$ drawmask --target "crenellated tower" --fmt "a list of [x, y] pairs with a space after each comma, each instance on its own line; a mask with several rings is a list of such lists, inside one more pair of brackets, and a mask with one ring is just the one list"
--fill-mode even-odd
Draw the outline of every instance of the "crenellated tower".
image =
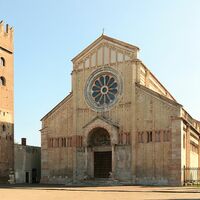
[[12, 27], [11, 29], [7, 23], [5, 28], [3, 20], [0, 23], [0, 182], [7, 182], [9, 178], [10, 171], [14, 169], [14, 163], [13, 159], [14, 149], [14, 54], [13, 35], [14, 32]]

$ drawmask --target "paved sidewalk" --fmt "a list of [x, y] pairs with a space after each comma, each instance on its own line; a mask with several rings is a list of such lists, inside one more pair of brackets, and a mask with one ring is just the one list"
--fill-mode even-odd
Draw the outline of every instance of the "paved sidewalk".
[[0, 200], [121, 200], [119, 199], [128, 200], [142, 200], [140, 199], [149, 200], [163, 199], [167, 200], [180, 199], [184, 200], [195, 199], [200, 199], [200, 188], [190, 187], [159, 187], [137, 186], [116, 186], [110, 187], [112, 186], [106, 187], [77, 187], [75, 188], [55, 186], [48, 187], [44, 186], [30, 186], [32, 185], [17, 186], [13, 185], [13, 187], [9, 186], [9, 187], [0, 187]]

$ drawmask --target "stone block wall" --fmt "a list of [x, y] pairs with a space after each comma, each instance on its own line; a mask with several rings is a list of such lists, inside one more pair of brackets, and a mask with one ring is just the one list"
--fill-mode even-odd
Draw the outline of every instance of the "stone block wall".
[[0, 60], [1, 58], [0, 67], [0, 80], [1, 78], [0, 85], [0, 182], [3, 182], [7, 183], [9, 178], [9, 174], [14, 168], [13, 154], [14, 152], [14, 60], [13, 35], [13, 28], [11, 28], [7, 24], [5, 29], [4, 24], [2, 20], [0, 23]]
[[[136, 177], [137, 183], [142, 184], [153, 184], [164, 185], [171, 184], [170, 179], [171, 174], [177, 174], [177, 169], [181, 173], [180, 169], [181, 165], [181, 130], [180, 123], [176, 124], [172, 120], [172, 116], [180, 117], [180, 106], [174, 102], [166, 98], [160, 99], [158, 95], [146, 88], [138, 86], [136, 90], [137, 95], [136, 99], [136, 113], [137, 119], [136, 126], [137, 130], [136, 134], [137, 134], [136, 156]], [[178, 177], [179, 182], [181, 177]]]

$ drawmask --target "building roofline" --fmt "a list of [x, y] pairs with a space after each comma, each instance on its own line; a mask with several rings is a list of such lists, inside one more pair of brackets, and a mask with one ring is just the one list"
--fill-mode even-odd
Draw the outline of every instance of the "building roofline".
[[200, 126], [199, 122], [192, 117], [183, 107], [183, 105], [179, 104], [179, 103], [168, 98], [150, 89], [145, 86], [142, 85], [138, 83], [136, 83], [136, 85], [139, 89], [140, 88], [153, 95], [156, 96], [165, 101], [176, 106], [180, 106], [183, 111], [186, 112], [187, 115], [191, 118], [192, 122], [189, 121], [188, 118], [187, 118], [183, 116], [182, 116], [179, 118], [186, 122], [195, 130], [199, 133], [199, 130], [195, 127], [193, 123], [195, 122], [198, 123], [199, 127], [200, 127]]
[[53, 110], [52, 108], [44, 117], [42, 117], [40, 121], [42, 121], [46, 119], [48, 117], [54, 112], [62, 105], [71, 98], [73, 93], [72, 92], [68, 95], [60, 102], [54, 107], [53, 106]]
[[139, 89], [140, 88], [153, 95], [160, 98], [161, 99], [167, 102], [176, 106], [183, 107], [182, 105], [175, 101], [170, 99], [165, 96], [161, 95], [161, 94], [154, 91], [150, 89], [145, 86], [142, 85], [138, 83], [136, 83], [136, 85]]
[[122, 41], [111, 37], [107, 36], [103, 34], [99, 37], [93, 42], [88, 46], [85, 48], [77, 55], [71, 60], [73, 62], [80, 58], [83, 55], [89, 50], [93, 47], [99, 42], [104, 39], [109, 41], [123, 46], [130, 49], [137, 50], [139, 51], [139, 48], [138, 47]]
[[156, 77], [146, 66], [142, 61], [140, 61], [142, 65], [143, 65], [145, 69], [149, 71], [149, 72], [153, 77], [164, 89], [176, 103], [177, 101], [176, 100], [166, 88]]

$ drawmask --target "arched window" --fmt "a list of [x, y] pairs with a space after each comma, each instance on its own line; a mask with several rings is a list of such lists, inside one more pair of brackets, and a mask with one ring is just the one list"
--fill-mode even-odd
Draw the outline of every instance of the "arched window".
[[0, 66], [5, 66], [5, 60], [2, 56], [0, 59]]
[[66, 138], [64, 138], [64, 147], [66, 147]]
[[64, 147], [64, 140], [65, 139], [61, 138], [61, 147]]
[[143, 132], [139, 132], [138, 135], [138, 141], [139, 143], [143, 143], [144, 142], [143, 137]]
[[6, 127], [3, 123], [2, 127], [2, 131], [5, 132], [6, 131]]
[[153, 131], [147, 131], [147, 143], [152, 142], [153, 141], [152, 132]]
[[0, 86], [5, 86], [6, 85], [6, 81], [5, 77], [1, 76], [0, 79]]

